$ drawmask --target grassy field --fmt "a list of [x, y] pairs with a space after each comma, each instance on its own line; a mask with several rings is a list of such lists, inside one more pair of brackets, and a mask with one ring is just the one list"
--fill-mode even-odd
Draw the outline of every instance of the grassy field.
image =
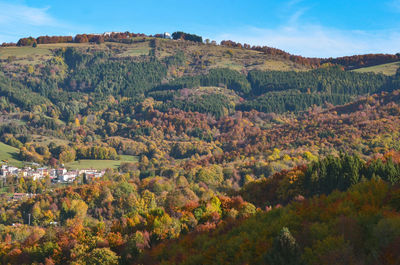
[[144, 55], [148, 55], [151, 49], [148, 41], [144, 42], [140, 42], [128, 45], [125, 45], [123, 46], [124, 50], [122, 53], [118, 54], [118, 57], [132, 57]]
[[19, 150], [18, 149], [0, 142], [0, 161], [4, 161], [2, 160], [8, 161], [9, 164], [12, 165], [20, 167], [23, 165], [23, 162], [17, 159], [19, 152]]
[[400, 66], [400, 62], [394, 62], [392, 63], [384, 64], [368, 67], [366, 67], [353, 70], [356, 72], [364, 73], [366, 72], [381, 73], [385, 75], [392, 75], [396, 74], [397, 68], [398, 70]]
[[40, 44], [35, 48], [30, 46], [22, 47], [0, 47], [0, 59], [4, 60], [11, 59], [13, 64], [20, 65], [35, 65], [43, 62], [50, 59], [54, 56], [53, 51], [61, 48], [72, 47], [80, 49], [86, 49], [90, 47], [94, 48], [98, 50], [110, 50], [110, 47], [117, 57], [132, 57], [144, 55], [148, 55], [151, 49], [149, 46], [149, 41], [145, 42], [141, 42], [132, 44], [110, 43], [108, 42], [99, 45], [90, 43], [68, 43], [46, 44]]
[[1, 47], [0, 50], [0, 59], [6, 59], [10, 56], [14, 56], [18, 59], [21, 58], [25, 58], [31, 56], [50, 56], [51, 52], [49, 48], [41, 45], [37, 46], [39, 47], [34, 48], [29, 46], [25, 47]]
[[18, 47], [0, 47], [0, 59], [6, 59], [11, 56], [15, 57], [15, 59], [19, 60], [26, 59], [31, 60], [37, 58], [43, 60], [51, 58], [53, 54], [52, 50], [69, 47], [72, 47], [86, 49], [89, 47], [95, 47], [101, 49], [108, 49], [104, 44], [99, 45], [88, 43], [57, 43], [55, 44], [40, 44], [35, 48], [30, 46]]
[[[128, 162], [134, 162], [138, 161], [138, 157], [134, 156], [122, 155], [120, 160], [84, 160], [76, 161], [66, 164], [67, 169], [96, 169], [100, 170], [102, 169], [111, 168], [115, 169], [119, 167], [121, 163]], [[21, 167], [25, 164], [17, 158], [19, 153], [18, 149], [0, 142], [0, 161], [8, 161], [8, 164]]]
[[47, 146], [52, 142], [58, 145], [68, 145], [70, 142], [66, 140], [61, 139], [49, 136], [45, 136], [32, 134], [31, 137], [32, 137], [32, 141], [33, 143], [37, 143], [41, 145], [45, 145]]
[[121, 160], [82, 160], [76, 161], [66, 164], [67, 169], [95, 169], [100, 170], [109, 168], [116, 169], [122, 164], [120, 163], [129, 162], [134, 162], [138, 161], [138, 157], [134, 156], [121, 155]]
[[39, 46], [35, 48], [31, 47], [0, 47], [0, 59], [7, 59], [12, 58], [12, 62], [21, 65], [34, 65], [44, 61], [49, 60], [53, 56], [51, 50], [47, 47], [39, 47]]

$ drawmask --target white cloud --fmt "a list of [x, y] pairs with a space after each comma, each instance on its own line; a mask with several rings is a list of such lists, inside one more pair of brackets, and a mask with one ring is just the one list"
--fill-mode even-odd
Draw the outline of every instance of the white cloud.
[[16, 42], [19, 38], [23, 37], [43, 35], [61, 35], [82, 30], [82, 28], [59, 20], [53, 17], [49, 13], [50, 7], [38, 8], [20, 4], [12, 4], [0, 2], [0, 43], [5, 42]]
[[304, 8], [297, 10], [295, 13], [290, 16], [288, 23], [290, 25], [297, 24], [299, 19], [305, 14], [308, 9], [309, 8]]
[[13, 24], [15, 23], [28, 25], [33, 26], [40, 26], [52, 24], [56, 22], [51, 16], [47, 14], [48, 8], [34, 8], [22, 5], [16, 5], [4, 3], [0, 3], [0, 24]]
[[295, 25], [295, 23], [290, 23], [275, 29], [259, 28], [249, 27], [240, 29], [236, 31], [220, 35], [215, 38], [219, 41], [228, 39], [243, 43], [248, 43], [252, 45], [264, 45], [277, 48], [282, 49], [291, 53], [309, 57], [334, 57], [370, 53], [395, 53], [400, 52], [400, 32], [392, 31], [384, 31], [372, 32], [352, 30], [339, 30], [318, 25]]
[[[292, 13], [286, 16], [286, 22], [275, 28], [258, 28], [250, 26], [238, 29], [214, 37], [217, 41], [228, 40], [255, 45], [275, 47], [286, 51], [292, 54], [300, 55], [308, 57], [335, 57], [371, 53], [396, 53], [400, 52], [400, 30], [396, 29], [380, 30], [382, 31], [341, 30], [324, 26], [317, 24], [306, 23], [306, 12], [313, 7], [305, 6], [296, 10], [291, 9]], [[400, 0], [391, 0], [389, 4], [400, 12]], [[304, 0], [291, 0], [285, 4], [289, 7], [295, 7]]]

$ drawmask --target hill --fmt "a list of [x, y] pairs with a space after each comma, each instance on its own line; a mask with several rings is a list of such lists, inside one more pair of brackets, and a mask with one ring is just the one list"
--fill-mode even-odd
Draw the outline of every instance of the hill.
[[[346, 130], [348, 142], [353, 129], [361, 140], [357, 152], [368, 157], [374, 147], [367, 143], [368, 139], [357, 126], [334, 126], [334, 119], [327, 119], [335, 129], [329, 129], [324, 126], [311, 130], [314, 117], [307, 113], [323, 108], [346, 104], [376, 93], [391, 93], [399, 88], [399, 75], [388, 76], [380, 74], [345, 71], [343, 67], [324, 65], [316, 69], [311, 65], [301, 63], [274, 49], [241, 47], [236, 44], [217, 45], [181, 40], [173, 40], [144, 36], [138, 36], [121, 40], [113, 40], [102, 42], [38, 44], [34, 46], [0, 47], [2, 70], [0, 74], [0, 105], [5, 121], [0, 128], [3, 141], [20, 148], [20, 159], [45, 164], [65, 164], [80, 168], [79, 163], [90, 166], [90, 160], [104, 161], [103, 167], [121, 165], [117, 155], [133, 155], [153, 161], [153, 170], [141, 172], [143, 178], [154, 172], [154, 164], [168, 164], [195, 156], [221, 159], [216, 153], [236, 155], [260, 155], [272, 162], [269, 158], [275, 147], [293, 158], [283, 164], [297, 164], [303, 161], [305, 149], [301, 146], [306, 142], [312, 146], [315, 154], [341, 150], [350, 151], [335, 136], [342, 130]], [[383, 112], [384, 116], [395, 117], [376, 103], [376, 108], [367, 107], [369, 111]], [[358, 63], [386, 57], [362, 56], [356, 58]], [[299, 121], [307, 125], [305, 135], [298, 132]], [[387, 135], [389, 128], [377, 121], [385, 129], [373, 135]], [[321, 148], [313, 139], [325, 139], [327, 145]], [[240, 137], [228, 133], [237, 126]], [[286, 138], [275, 138], [275, 132], [284, 133]], [[319, 120], [330, 116], [321, 112]], [[384, 151], [395, 146], [391, 141]], [[353, 59], [347, 58], [342, 60], [348, 63]], [[335, 114], [331, 114], [336, 119], [342, 119]], [[352, 121], [357, 118], [351, 114]]]
[[19, 166], [19, 167], [23, 165], [23, 162], [18, 159], [19, 155], [19, 149], [13, 147], [0, 142], [0, 160], [3, 162], [9, 163], [11, 165], [15, 166]]
[[378, 65], [367, 67], [359, 68], [353, 71], [362, 73], [369, 72], [370, 72], [378, 74], [383, 74], [391, 76], [395, 75], [397, 71], [400, 67], [400, 63], [398, 62], [392, 62], [394, 63], [390, 63]]
[[86, 43], [68, 43], [38, 44], [36, 48], [29, 46], [17, 47], [0, 47], [0, 58], [3, 66], [15, 67], [19, 65], [36, 65], [44, 62], [54, 57], [53, 51], [59, 49], [69, 47], [73, 47], [83, 51], [90, 48], [100, 51], [106, 51], [111, 53], [113, 58], [129, 58], [134, 57], [147, 56], [152, 53], [159, 59], [162, 59], [176, 54], [177, 51], [182, 51], [186, 58], [184, 70], [198, 73], [213, 68], [228, 68], [240, 71], [248, 71], [253, 69], [264, 70], [306, 70], [310, 68], [278, 56], [267, 55], [262, 52], [214, 45], [206, 45], [183, 41], [177, 41], [146, 37], [148, 38], [133, 38], [131, 43], [127, 44], [123, 43], [109, 42], [100, 44]]
[[400, 233], [398, 210], [399, 189], [380, 182], [373, 181], [357, 185], [347, 192], [335, 192], [331, 195], [293, 203], [286, 207], [273, 209], [268, 212], [259, 213], [255, 216], [241, 222], [225, 223], [212, 232], [203, 232], [187, 235], [176, 241], [168, 241], [159, 245], [145, 255], [138, 263], [149, 264], [281, 264], [313, 264], [317, 265], [328, 264], [396, 264], [400, 261], [400, 257], [397, 251], [399, 245]]
[[24, 161], [55, 168], [66, 166], [71, 169], [87, 168], [108, 169], [100, 179], [84, 173], [70, 183], [55, 183], [45, 176], [40, 178], [8, 176], [3, 180], [0, 201], [0, 264], [196, 264], [213, 263], [264, 264], [394, 264], [398, 263], [398, 188], [400, 180], [400, 70], [392, 75], [370, 72], [362, 67], [373, 66], [377, 69], [386, 69], [385, 63], [397, 63], [399, 55], [377, 54], [324, 59], [296, 56], [275, 48], [253, 46], [227, 41], [217, 45], [196, 35], [179, 32], [173, 34], [173, 39], [126, 32], [117, 33], [29, 38], [23, 38], [16, 45], [6, 44], [0, 47], [0, 140], [0, 156], [12, 162]]
[[[252, 46], [248, 44], [239, 43], [229, 40], [222, 40], [220, 46], [231, 48], [240, 48], [241, 50], [256, 51], [277, 58], [282, 58], [304, 66], [313, 67], [318, 67], [322, 65], [340, 65], [348, 70], [399, 61], [400, 54], [369, 54], [349, 56], [334, 58], [308, 58], [297, 55], [294, 55], [279, 49], [266, 46]], [[109, 32], [102, 34], [79, 34], [74, 37], [70, 36], [45, 36], [22, 38], [16, 43], [3, 43], [1, 47], [13, 47], [17, 46], [22, 47], [36, 47], [40, 44], [65, 44], [69, 45], [78, 44], [100, 44], [106, 42], [132, 44], [136, 38], [142, 41], [151, 39], [164, 41], [171, 38], [170, 33], [158, 34], [148, 36], [141, 33], [132, 33], [128, 32]], [[172, 33], [172, 39], [182, 41], [189, 41], [198, 44], [203, 44], [203, 37], [181, 31]], [[216, 46], [217, 42], [206, 39], [204, 43], [209, 45]], [[227, 53], [232, 56], [232, 51], [228, 49]], [[147, 45], [145, 43], [144, 47], [146, 52]], [[161, 50], [158, 46], [156, 50]]]
[[[249, 182], [240, 192], [255, 203], [246, 202], [238, 194], [206, 196], [199, 200], [197, 187], [188, 183], [183, 176], [172, 179], [153, 177], [137, 181], [127, 181], [124, 177], [108, 172], [108, 181], [94, 181], [89, 184], [59, 188], [26, 200], [5, 202], [0, 210], [2, 215], [0, 237], [6, 239], [0, 242], [1, 249], [0, 260], [4, 263], [30, 263], [51, 262], [61, 264], [67, 262], [90, 263], [100, 258], [113, 264], [264, 264], [269, 262], [275, 264], [340, 264], [360, 261], [364, 264], [395, 264], [399, 259], [397, 249], [400, 232], [398, 216], [400, 192], [399, 188], [400, 158], [399, 153], [391, 153], [380, 159], [365, 162], [356, 156], [345, 155], [322, 158], [307, 165], [280, 172], [269, 178]], [[28, 181], [24, 184], [32, 188], [50, 189], [43, 183], [34, 184]], [[208, 169], [205, 173], [209, 178], [214, 172]], [[32, 213], [31, 219], [26, 216], [26, 212]], [[54, 222], [61, 225], [53, 227]], [[79, 251], [83, 247], [86, 251]]]

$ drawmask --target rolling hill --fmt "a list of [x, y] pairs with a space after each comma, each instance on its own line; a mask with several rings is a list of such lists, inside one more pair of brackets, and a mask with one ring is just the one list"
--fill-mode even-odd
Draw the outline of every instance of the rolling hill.
[[213, 45], [198, 44], [182, 41], [177, 41], [153, 38], [133, 38], [132, 44], [116, 43], [115, 42], [98, 44], [86, 43], [68, 43], [46, 44], [38, 44], [35, 48], [30, 46], [16, 47], [0, 47], [0, 59], [3, 66], [12, 67], [16, 67], [19, 65], [37, 65], [46, 61], [54, 57], [54, 50], [61, 49], [68, 47], [73, 47], [79, 50], [94, 49], [92, 50], [110, 52], [114, 58], [138, 58], [142, 56], [148, 56], [152, 51], [159, 60], [173, 55], [178, 51], [182, 51], [187, 59], [185, 69], [194, 72], [203, 72], [208, 69], [217, 68], [228, 68], [239, 71], [247, 71], [255, 69], [262, 70], [290, 70], [303, 71], [311, 68], [293, 62], [280, 56], [271, 56], [258, 51], [248, 50], [238, 48]]
[[19, 149], [13, 147], [0, 142], [0, 160], [3, 162], [5, 162], [11, 165], [21, 167], [23, 164], [23, 162], [18, 159], [19, 151]]
[[365, 73], [369, 72], [377, 74], [382, 74], [386, 75], [391, 76], [395, 75], [397, 71], [400, 67], [400, 63], [398, 62], [392, 62], [394, 63], [390, 63], [378, 65], [367, 67], [359, 68], [353, 71], [361, 73]]
[[[224, 45], [208, 44], [191, 41], [166, 39], [146, 36], [136, 36], [131, 38], [81, 43], [54, 43], [23, 46], [0, 47], [0, 103], [6, 122], [0, 128], [3, 135], [12, 135], [18, 146], [24, 146], [22, 157], [44, 164], [55, 160], [71, 167], [91, 166], [116, 168], [122, 163], [116, 159], [117, 155], [125, 155], [157, 157], [168, 154], [175, 158], [188, 158], [196, 153], [204, 155], [208, 152], [192, 145], [195, 139], [208, 141], [207, 147], [214, 148], [213, 142], [218, 138], [217, 122], [228, 117], [236, 117], [238, 113], [255, 111], [267, 114], [300, 115], [313, 108], [329, 108], [333, 105], [342, 105], [376, 93], [390, 93], [398, 88], [400, 76], [370, 73], [368, 69], [384, 69], [385, 73], [394, 72], [398, 63], [394, 63], [349, 71], [345, 68], [360, 64], [367, 65], [377, 61], [396, 60], [396, 55], [368, 55], [321, 60], [297, 57], [276, 49], [265, 47], [253, 47], [225, 41]], [[194, 113], [210, 116], [204, 128], [190, 128], [190, 132], [179, 129], [185, 125], [173, 120], [168, 125], [163, 121], [156, 125], [150, 119], [163, 119], [161, 115], [177, 115], [175, 111], [182, 111], [185, 119]], [[189, 142], [192, 146], [187, 151], [177, 146], [176, 141]], [[127, 139], [115, 142], [106, 140], [115, 136]], [[159, 141], [155, 135], [165, 135], [174, 131], [177, 135], [160, 136], [164, 142]], [[169, 126], [169, 132], [153, 126]], [[345, 66], [330, 64], [335, 61], [345, 63]], [[207, 133], [200, 132], [205, 128], [209, 128]], [[158, 154], [154, 145], [162, 150]], [[222, 146], [222, 150], [229, 150], [228, 146]], [[274, 125], [264, 124], [268, 128]]]
[[0, 263], [9, 264], [325, 264], [398, 264], [400, 235], [399, 208], [400, 156], [400, 72], [397, 68], [400, 55], [372, 54], [325, 59], [296, 56], [278, 49], [224, 41], [219, 45], [192, 34], [175, 32], [176, 40], [127, 32], [56, 37], [23, 38], [17, 43], [0, 46], [0, 142], [0, 159], [21, 166], [19, 159], [51, 167], [110, 169], [103, 178], [77, 178], [71, 183], [53, 183], [47, 178], [38, 179], [9, 176], [3, 181], [0, 199]]

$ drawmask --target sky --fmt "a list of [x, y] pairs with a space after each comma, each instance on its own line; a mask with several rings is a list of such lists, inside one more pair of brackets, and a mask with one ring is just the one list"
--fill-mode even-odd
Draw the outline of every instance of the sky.
[[111, 31], [126, 31], [150, 34], [179, 31], [193, 33], [215, 41], [228, 40], [255, 45], [264, 45], [285, 50], [293, 54], [311, 57], [334, 57], [370, 53], [400, 53], [400, 0], [286, 0], [282, 1], [274, 0], [127, 0], [67, 0], [0, 0], [0, 42], [17, 42], [19, 38], [30, 36], [37, 37], [43, 35], [74, 35], [78, 33], [101, 33]]

